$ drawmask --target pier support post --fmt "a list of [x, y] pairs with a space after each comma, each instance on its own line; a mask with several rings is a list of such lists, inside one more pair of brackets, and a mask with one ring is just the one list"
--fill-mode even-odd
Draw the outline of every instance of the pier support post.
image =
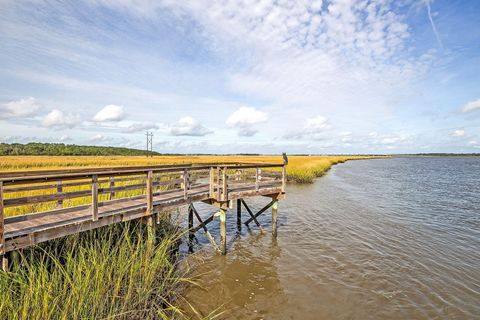
[[225, 255], [226, 253], [226, 209], [220, 208], [219, 212], [218, 213], [220, 221], [220, 251], [222, 255]]
[[156, 232], [155, 219], [154, 215], [149, 215], [151, 216], [146, 217], [147, 231], [147, 236], [148, 240], [147, 240], [149, 245], [155, 245], [156, 243]]
[[241, 232], [242, 227], [241, 224], [241, 210], [242, 212], [241, 203], [241, 199], [237, 199], [237, 228], [238, 232]]
[[2, 266], [2, 271], [7, 272], [9, 271], [9, 253], [6, 253], [2, 255], [2, 261], [1, 268]]
[[193, 209], [191, 203], [188, 207], [188, 241], [189, 251], [192, 252], [193, 252], [193, 240], [194, 236], [193, 225], [193, 213], [194, 215]]
[[156, 218], [153, 212], [153, 171], [148, 171], [147, 175], [146, 184], [146, 212], [147, 216], [146, 219], [147, 229], [148, 241], [150, 245], [156, 245], [156, 229], [155, 222]]
[[277, 215], [278, 205], [278, 201], [276, 198], [272, 205], [272, 233], [273, 237], [277, 237]]

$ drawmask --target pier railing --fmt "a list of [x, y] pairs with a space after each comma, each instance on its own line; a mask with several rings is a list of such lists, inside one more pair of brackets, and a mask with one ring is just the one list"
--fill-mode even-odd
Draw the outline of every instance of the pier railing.
[[146, 206], [145, 215], [152, 214], [156, 197], [161, 195], [164, 199], [171, 195], [172, 199], [184, 198], [187, 202], [199, 195], [203, 196], [202, 200], [209, 199], [219, 202], [226, 202], [235, 198], [238, 193], [255, 195], [261, 190], [272, 188], [285, 192], [286, 178], [286, 164], [250, 163], [229, 163], [227, 164], [188, 164], [138, 167], [94, 168], [0, 173], [0, 254], [5, 253], [5, 224], [28, 220], [47, 215], [54, 221], [57, 213], [72, 214], [79, 210], [90, 210], [91, 220], [96, 222], [99, 218], [99, 208], [108, 205], [113, 208], [115, 203], [123, 203], [134, 200], [142, 200]]

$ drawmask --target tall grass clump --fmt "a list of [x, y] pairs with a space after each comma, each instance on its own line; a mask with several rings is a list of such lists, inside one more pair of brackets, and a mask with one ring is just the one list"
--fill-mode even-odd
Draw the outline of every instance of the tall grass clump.
[[165, 219], [157, 229], [157, 245], [148, 244], [144, 225], [137, 222], [129, 222], [101, 228], [45, 243], [22, 252], [13, 266], [11, 272], [0, 272], [0, 314], [3, 319], [166, 319], [182, 317], [182, 311], [175, 306], [178, 296], [180, 287], [190, 282], [177, 268], [176, 251], [179, 241], [179, 231]]

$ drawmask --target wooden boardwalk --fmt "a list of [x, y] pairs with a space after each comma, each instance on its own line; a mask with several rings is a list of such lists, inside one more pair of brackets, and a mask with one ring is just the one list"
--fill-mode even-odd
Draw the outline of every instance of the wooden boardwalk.
[[[272, 232], [276, 237], [277, 221], [277, 202], [284, 198], [286, 182], [286, 162], [282, 164], [189, 164], [162, 166], [130, 167], [14, 172], [0, 173], [0, 252], [3, 270], [8, 269], [8, 256], [10, 252], [29, 247], [42, 242], [120, 222], [142, 218], [154, 234], [156, 219], [159, 212], [188, 205], [189, 240], [193, 238], [196, 231], [203, 229], [215, 248], [223, 254], [226, 254], [226, 210], [233, 207], [233, 201], [237, 203], [237, 224], [242, 224], [241, 207], [245, 207], [250, 217], [243, 223], [248, 224], [254, 222], [260, 227], [256, 217], [272, 207]], [[265, 196], [271, 198], [271, 202], [257, 213], [253, 213], [248, 206], [245, 199], [256, 196]], [[203, 221], [194, 207], [194, 202], [203, 202], [214, 206], [216, 213]], [[216, 216], [220, 220], [220, 240], [218, 245], [208, 231], [207, 224], [213, 221]], [[194, 217], [198, 221], [199, 225], [194, 226]]]

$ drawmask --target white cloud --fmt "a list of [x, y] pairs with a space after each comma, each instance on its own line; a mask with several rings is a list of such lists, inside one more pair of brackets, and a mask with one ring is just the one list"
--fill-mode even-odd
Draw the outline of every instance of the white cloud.
[[91, 142], [102, 142], [111, 141], [111, 138], [109, 137], [107, 137], [101, 134], [97, 134], [93, 136], [90, 139]]
[[243, 128], [248, 127], [255, 124], [263, 122], [267, 120], [267, 113], [258, 110], [252, 107], [243, 106], [238, 109], [230, 115], [226, 121], [226, 124], [231, 127]]
[[213, 131], [203, 126], [197, 121], [191, 117], [184, 117], [180, 119], [170, 127], [170, 135], [181, 136], [204, 136], [213, 132]]
[[81, 120], [79, 116], [75, 114], [67, 114], [62, 111], [57, 109], [53, 109], [46, 115], [42, 121], [42, 125], [45, 127], [59, 129], [72, 128], [79, 124]]
[[228, 117], [225, 123], [230, 127], [239, 129], [238, 134], [245, 137], [250, 137], [254, 135], [258, 132], [258, 129], [252, 127], [256, 124], [264, 122], [267, 120], [267, 113], [256, 109], [252, 107], [243, 106], [239, 108]]
[[22, 99], [17, 101], [13, 101], [0, 105], [0, 118], [14, 118], [29, 117], [35, 115], [40, 108], [39, 104], [37, 102], [32, 96], [28, 98]]
[[134, 123], [130, 125], [122, 130], [123, 132], [128, 133], [132, 133], [149, 130], [157, 129], [159, 128], [156, 124], [150, 123]]
[[306, 131], [311, 132], [317, 132], [322, 131], [326, 129], [330, 126], [326, 118], [322, 116], [319, 116], [306, 120], [305, 129]]
[[111, 105], [107, 105], [102, 109], [93, 117], [93, 121], [98, 122], [115, 121], [119, 121], [123, 119], [125, 115], [124, 111], [124, 107], [122, 106], [110, 104]]
[[454, 137], [461, 137], [465, 136], [465, 130], [459, 129], [455, 130], [450, 134]]
[[476, 110], [480, 110], [480, 99], [476, 99], [478, 100], [474, 100], [467, 103], [463, 106], [462, 111], [464, 113], [470, 112]]
[[104, 1], [106, 5], [117, 6], [139, 15], [154, 16], [158, 13], [171, 11], [178, 17], [185, 17], [185, 24], [195, 19], [202, 27], [202, 36], [206, 38], [204, 42], [217, 52], [245, 52], [238, 58], [247, 63], [247, 68], [235, 69], [229, 76], [228, 84], [232, 90], [257, 98], [270, 100], [273, 104], [292, 109], [300, 104], [304, 111], [347, 109], [355, 107], [365, 113], [365, 118], [391, 106], [392, 102], [405, 95], [410, 83], [424, 74], [434, 59], [434, 50], [417, 56], [410, 56], [408, 49], [410, 30], [402, 13], [398, 12], [394, 1], [332, 1], [327, 3], [304, 1], [266, 1], [254, 4], [247, 4], [235, 1], [207, 2], [148, 2], [124, 1], [120, 4]]
[[70, 136], [66, 135], [62, 135], [59, 139], [59, 141], [63, 142], [70, 141], [72, 140]]
[[246, 137], [251, 137], [255, 135], [258, 131], [257, 129], [248, 127], [247, 128], [243, 128], [239, 129], [238, 134], [239, 136]]
[[331, 126], [326, 117], [319, 115], [312, 118], [306, 119], [302, 128], [286, 134], [284, 137], [288, 139], [308, 138], [314, 140], [326, 140], [325, 131], [331, 127]]

